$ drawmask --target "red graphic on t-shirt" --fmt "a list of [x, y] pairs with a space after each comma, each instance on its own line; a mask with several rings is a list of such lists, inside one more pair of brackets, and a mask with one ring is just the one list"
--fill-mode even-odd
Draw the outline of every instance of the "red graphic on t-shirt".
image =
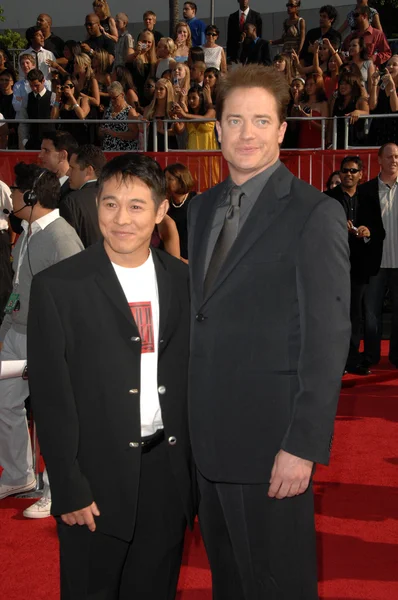
[[151, 302], [134, 302], [129, 304], [130, 308], [141, 338], [142, 343], [141, 347], [142, 349], [142, 353], [151, 353], [155, 351], [153, 322]]

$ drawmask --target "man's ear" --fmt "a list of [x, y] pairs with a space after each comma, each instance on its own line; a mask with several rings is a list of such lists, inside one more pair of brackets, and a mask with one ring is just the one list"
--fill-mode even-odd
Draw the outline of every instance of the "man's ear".
[[166, 199], [162, 201], [162, 202], [159, 206], [156, 212], [156, 217], [155, 221], [158, 225], [163, 219], [167, 213], [169, 209], [169, 203], [168, 199]]

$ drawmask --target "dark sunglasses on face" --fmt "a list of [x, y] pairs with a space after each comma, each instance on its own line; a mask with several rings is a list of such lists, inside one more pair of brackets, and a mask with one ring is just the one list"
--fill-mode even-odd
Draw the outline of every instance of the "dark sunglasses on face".
[[341, 171], [341, 173], [345, 174], [349, 173], [352, 174], [356, 174], [361, 171], [359, 170], [361, 169], [356, 168], [342, 168]]
[[287, 2], [286, 7], [296, 7], [296, 4], [290, 3], [288, 3]]
[[208, 36], [217, 37], [217, 33], [213, 32], [209, 32], [205, 34]]
[[72, 84], [66, 84], [62, 86], [61, 85], [61, 89], [72, 89], [74, 88], [74, 84], [70, 83]]

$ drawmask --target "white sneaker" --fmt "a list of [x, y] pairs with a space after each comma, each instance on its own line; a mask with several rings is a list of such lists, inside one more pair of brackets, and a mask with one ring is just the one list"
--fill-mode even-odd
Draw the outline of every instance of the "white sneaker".
[[49, 498], [43, 497], [35, 503], [23, 511], [23, 516], [27, 518], [39, 519], [49, 517], [51, 513], [51, 499]]
[[36, 485], [36, 481], [35, 479], [27, 484], [19, 485], [12, 485], [0, 484], [0, 500], [13, 495], [31, 491], [35, 489]]

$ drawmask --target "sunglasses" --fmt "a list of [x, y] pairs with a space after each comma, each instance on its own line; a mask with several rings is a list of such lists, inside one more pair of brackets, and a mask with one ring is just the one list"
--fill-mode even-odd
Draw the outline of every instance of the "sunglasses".
[[361, 171], [359, 170], [361, 169], [356, 168], [342, 168], [341, 171], [341, 173], [345, 174], [349, 173], [352, 174], [356, 174]]
[[296, 7], [297, 5], [292, 3], [288, 3], [287, 2], [286, 7]]
[[209, 32], [205, 34], [207, 35], [206, 36], [218, 37], [217, 36], [218, 34], [214, 32]]
[[62, 86], [61, 85], [61, 89], [72, 89], [74, 88], [74, 84], [70, 83], [72, 84], [66, 84]]

